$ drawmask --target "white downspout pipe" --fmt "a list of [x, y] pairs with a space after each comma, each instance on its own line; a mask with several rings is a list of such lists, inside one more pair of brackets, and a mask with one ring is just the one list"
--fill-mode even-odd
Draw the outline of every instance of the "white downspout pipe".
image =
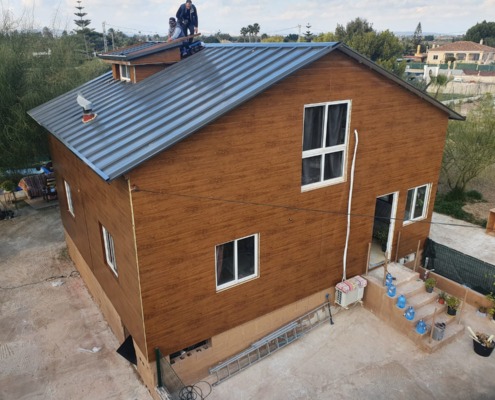
[[342, 281], [346, 281], [347, 257], [348, 249], [350, 234], [351, 212], [352, 199], [354, 179], [355, 164], [358, 145], [359, 139], [358, 132], [355, 128], [354, 132], [355, 138], [355, 144], [352, 162], [350, 176], [350, 181], [348, 202], [347, 219], [347, 228], [345, 245], [343, 257], [343, 274]]

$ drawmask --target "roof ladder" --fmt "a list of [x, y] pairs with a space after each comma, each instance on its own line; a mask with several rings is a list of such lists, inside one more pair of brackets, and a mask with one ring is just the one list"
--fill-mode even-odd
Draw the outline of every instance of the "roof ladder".
[[215, 386], [261, 360], [281, 349], [300, 338], [316, 327], [329, 320], [329, 312], [330, 302], [325, 303], [284, 326], [254, 343], [248, 348], [236, 355], [222, 362], [209, 370], [210, 374], [216, 376], [216, 381], [212, 384]]

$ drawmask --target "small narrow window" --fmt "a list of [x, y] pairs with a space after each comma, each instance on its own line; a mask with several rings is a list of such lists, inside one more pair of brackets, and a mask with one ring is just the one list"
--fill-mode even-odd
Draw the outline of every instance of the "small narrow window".
[[305, 106], [304, 113], [303, 145], [302, 160], [302, 174], [301, 179], [302, 191], [317, 188], [344, 181], [347, 141], [349, 126], [349, 117], [350, 101], [346, 101]]
[[234, 240], [230, 242], [224, 243], [216, 246], [215, 252], [216, 262], [216, 276], [217, 290], [226, 288], [251, 279], [258, 275], [258, 235], [252, 235], [243, 238]]
[[68, 209], [69, 213], [73, 216], [75, 216], [72, 199], [70, 186], [68, 182], [64, 180], [65, 189], [67, 202]]
[[430, 189], [430, 185], [424, 185], [408, 190], [405, 212], [404, 217], [404, 223], [406, 223], [426, 218], [429, 196]]
[[120, 65], [120, 76], [121, 80], [128, 81], [130, 81], [131, 80], [130, 67], [131, 66], [125, 65]]
[[114, 241], [112, 236], [103, 225], [102, 230], [105, 252], [105, 259], [107, 264], [117, 277], [118, 273], [117, 267], [115, 253]]

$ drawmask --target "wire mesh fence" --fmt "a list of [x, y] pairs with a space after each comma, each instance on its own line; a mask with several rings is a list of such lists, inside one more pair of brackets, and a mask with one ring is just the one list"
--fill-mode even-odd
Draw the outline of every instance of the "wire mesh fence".
[[495, 265], [480, 260], [438, 243], [428, 238], [425, 243], [423, 254], [423, 265], [428, 269], [434, 269], [438, 274], [470, 288], [482, 294], [487, 294], [495, 291]]

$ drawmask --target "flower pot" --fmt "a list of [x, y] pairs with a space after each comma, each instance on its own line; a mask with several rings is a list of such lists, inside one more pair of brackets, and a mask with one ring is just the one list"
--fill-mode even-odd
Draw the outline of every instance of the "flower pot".
[[485, 357], [489, 357], [491, 354], [494, 348], [495, 347], [488, 347], [484, 346], [480, 343], [473, 339], [473, 345], [475, 353], [481, 356]]
[[431, 293], [433, 292], [433, 287], [426, 287], [426, 292]]
[[447, 314], [453, 316], [455, 316], [457, 311], [457, 309], [449, 307], [447, 307]]
[[439, 304], [444, 304], [445, 302], [446, 301], [442, 298], [441, 297], [438, 301]]

